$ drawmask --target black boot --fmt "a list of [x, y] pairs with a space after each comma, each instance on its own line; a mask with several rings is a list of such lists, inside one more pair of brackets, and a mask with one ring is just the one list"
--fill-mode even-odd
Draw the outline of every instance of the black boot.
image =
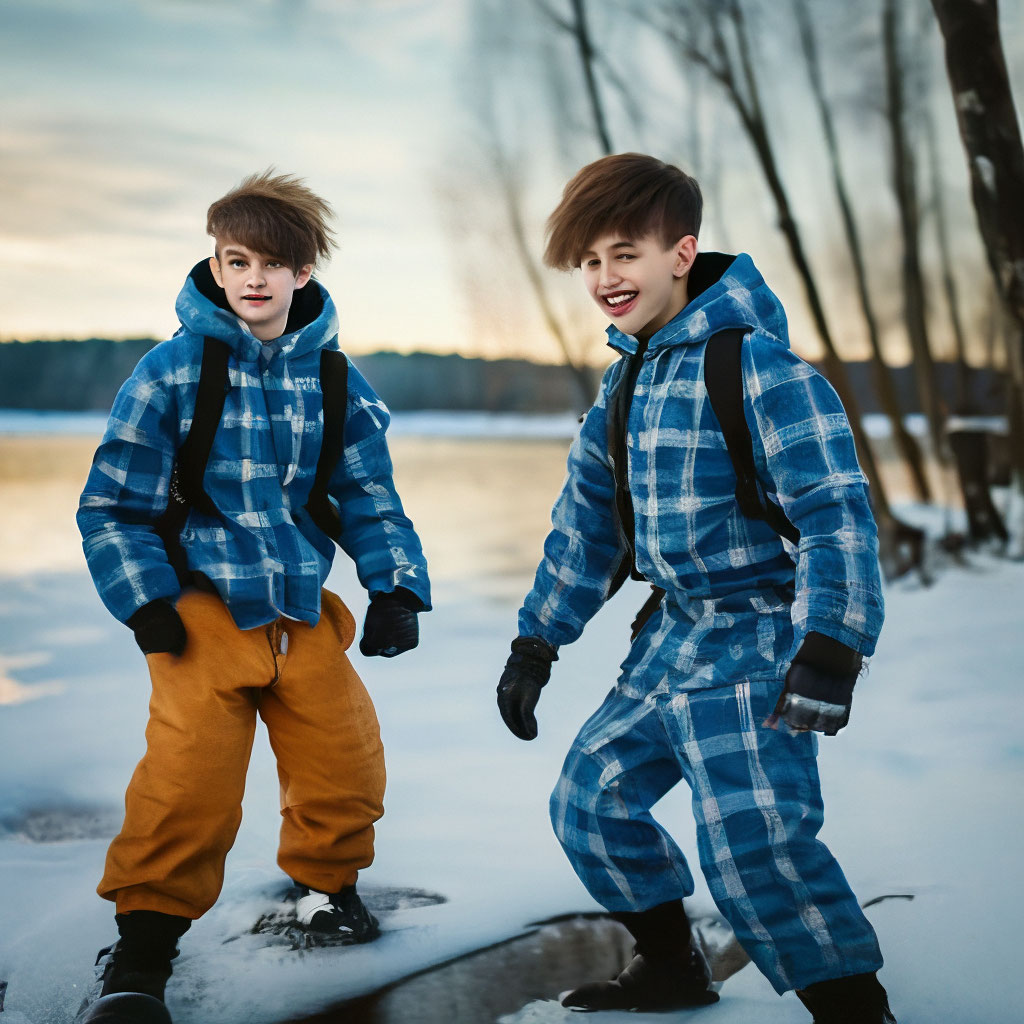
[[889, 1007], [885, 990], [878, 981], [875, 973], [866, 973], [815, 983], [796, 993], [813, 1015], [813, 1024], [898, 1024]]
[[190, 919], [152, 911], [141, 910], [114, 916], [121, 936], [114, 945], [100, 951], [96, 964], [103, 967], [100, 996], [122, 993], [142, 993], [163, 1001], [165, 985], [172, 972], [171, 962], [178, 954], [177, 941], [191, 925]]
[[610, 915], [628, 929], [636, 940], [633, 959], [619, 975], [610, 981], [588, 983], [567, 994], [562, 1000], [562, 1006], [590, 1010], [640, 1010], [655, 1011], [701, 1006], [718, 1001], [718, 994], [710, 990], [711, 971], [702, 951], [691, 941], [690, 928], [681, 901], [675, 900], [638, 913], [618, 913]]

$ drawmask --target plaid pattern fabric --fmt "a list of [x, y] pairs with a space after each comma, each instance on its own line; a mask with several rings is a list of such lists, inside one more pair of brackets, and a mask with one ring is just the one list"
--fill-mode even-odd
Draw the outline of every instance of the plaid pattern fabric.
[[183, 329], [145, 355], [117, 395], [80, 502], [78, 521], [89, 568], [105, 606], [122, 622], [152, 599], [177, 597], [181, 589], [153, 525], [165, 508], [174, 458], [191, 425], [205, 335], [215, 336], [231, 345], [228, 394], [207, 467], [204, 487], [220, 513], [214, 518], [193, 509], [180, 536], [191, 568], [209, 577], [241, 629], [256, 627], [284, 615], [316, 625], [320, 614], [320, 591], [333, 561], [335, 540], [354, 559], [361, 584], [370, 592], [407, 588], [429, 605], [429, 585], [421, 545], [396, 493], [385, 435], [390, 418], [387, 409], [362, 376], [350, 365], [345, 449], [328, 488], [341, 513], [342, 536], [330, 539], [315, 526], [304, 507], [314, 480], [323, 424], [319, 369], [321, 349], [339, 350], [337, 318], [333, 302], [320, 285], [324, 307], [313, 322], [281, 338], [268, 362], [259, 343], [236, 317], [207, 299], [190, 276], [176, 303]]
[[[849, 425], [838, 397], [825, 379], [789, 350], [785, 314], [748, 257], [740, 254], [725, 274], [651, 338], [639, 373], [628, 423], [628, 476], [636, 523], [636, 563], [644, 577], [667, 591], [667, 598], [624, 664], [620, 684], [632, 694], [729, 685], [743, 679], [781, 678], [801, 638], [816, 629], [867, 655], [873, 652], [884, 614], [877, 559], [877, 534]], [[605, 438], [611, 367], [571, 449], [566, 484], [554, 508], [543, 559], [518, 617], [521, 635], [537, 635], [556, 646], [574, 641], [605, 600], [622, 553], [612, 515], [614, 484]], [[749, 329], [742, 351], [744, 409], [754, 442], [755, 461], [762, 481], [801, 533], [798, 551], [790, 549], [767, 523], [743, 517], [735, 497], [735, 474], [703, 381], [705, 344], [714, 333], [734, 326]], [[636, 339], [609, 328], [609, 344], [624, 353], [636, 352]]]
[[834, 857], [816, 837], [823, 820], [814, 734], [771, 730], [760, 725], [776, 704], [779, 682], [765, 681], [734, 686], [649, 696], [638, 700], [614, 688], [596, 713], [585, 723], [570, 750], [549, 806], [555, 832], [579, 877], [595, 899], [612, 911], [640, 911], [694, 892], [691, 872], [678, 846], [650, 814], [651, 806], [682, 778], [691, 786], [700, 861], [713, 898], [753, 961], [780, 993], [839, 976], [875, 971], [883, 964], [875, 936]]

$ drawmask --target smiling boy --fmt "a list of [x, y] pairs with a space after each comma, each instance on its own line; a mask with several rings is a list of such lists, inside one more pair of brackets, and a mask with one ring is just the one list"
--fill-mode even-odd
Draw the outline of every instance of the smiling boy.
[[[127, 791], [125, 823], [109, 849], [99, 894], [115, 903], [119, 940], [104, 957], [101, 993], [142, 992], [162, 999], [180, 935], [215, 903], [222, 885], [225, 859], [239, 827], [246, 771], [258, 715], [266, 723], [280, 773], [282, 818], [278, 862], [298, 887], [296, 920], [321, 941], [369, 942], [379, 931], [355, 890], [357, 874], [373, 860], [373, 823], [383, 814], [384, 760], [373, 704], [345, 652], [355, 636], [353, 616], [338, 597], [323, 588], [338, 543], [353, 560], [370, 600], [359, 650], [365, 655], [395, 656], [418, 644], [417, 612], [429, 609], [429, 587], [421, 545], [395, 491], [386, 439], [388, 410], [340, 350], [335, 304], [312, 275], [317, 261], [330, 253], [329, 206], [296, 178], [268, 173], [250, 177], [209, 208], [207, 229], [215, 241], [215, 256], [194, 266], [177, 300], [181, 330], [146, 354], [119, 392], [81, 500], [78, 518], [90, 571], [106, 608], [132, 629], [153, 681], [146, 750]], [[198, 493], [182, 498], [188, 458], [202, 421], [213, 437], [207, 461], [199, 468]], [[211, 386], [223, 394], [223, 410], [210, 423], [200, 393], [207, 384], [206, 352], [220, 352], [227, 366]], [[170, 530], [166, 517], [183, 503], [188, 514]], [[345, 386], [331, 398], [327, 374]]]
[[[534, 710], [560, 645], [573, 642], [628, 572], [659, 587], [660, 601], [639, 628], [615, 686], [573, 742], [549, 805], [556, 835], [584, 885], [636, 938], [635, 958], [615, 980], [585, 984], [564, 997], [564, 1005], [585, 1009], [664, 1009], [713, 1003], [708, 965], [692, 940], [682, 900], [695, 890], [690, 868], [678, 846], [649, 811], [682, 778], [691, 787], [701, 866], [714, 900], [750, 956], [780, 994], [795, 988], [818, 1024], [895, 1024], [875, 972], [883, 965], [876, 938], [833, 856], [817, 838], [823, 817], [813, 729], [832, 735], [846, 724], [862, 657], [873, 652], [883, 616], [875, 527], [844, 408], [827, 382], [789, 350], [785, 313], [747, 255], [697, 254], [702, 196], [694, 179], [652, 157], [624, 153], [589, 164], [570, 182], [550, 219], [546, 263], [560, 269], [580, 268], [588, 293], [611, 321], [609, 343], [623, 357], [610, 367], [569, 455], [568, 473], [534, 583], [519, 613], [519, 632], [498, 687], [498, 707], [511, 732], [528, 741], [538, 734]], [[741, 343], [736, 381], [767, 513], [750, 517], [740, 507], [731, 453], [707, 392], [706, 355], [731, 336]], [[775, 523], [800, 542], [787, 548]]]

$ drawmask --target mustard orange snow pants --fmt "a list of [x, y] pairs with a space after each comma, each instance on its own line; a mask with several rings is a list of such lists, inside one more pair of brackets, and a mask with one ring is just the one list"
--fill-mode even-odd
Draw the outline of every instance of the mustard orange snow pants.
[[296, 882], [330, 893], [355, 882], [358, 872], [373, 860], [373, 823], [382, 815], [385, 769], [377, 719], [371, 700], [345, 654], [355, 635], [353, 616], [336, 595], [322, 591], [322, 616], [316, 627], [285, 618], [251, 630], [239, 631], [218, 595], [190, 589], [176, 603], [189, 637], [182, 657], [156, 653], [147, 656], [153, 687], [145, 753], [127, 790], [125, 823], [109, 849], [99, 895], [115, 902], [119, 913], [145, 909], [196, 919], [213, 906], [222, 887], [225, 859], [239, 828], [245, 778], [259, 713], [267, 727], [280, 778], [282, 818], [278, 864]]

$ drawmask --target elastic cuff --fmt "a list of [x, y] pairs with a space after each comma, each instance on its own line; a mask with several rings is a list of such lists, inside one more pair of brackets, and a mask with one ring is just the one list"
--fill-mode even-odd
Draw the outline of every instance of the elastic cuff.
[[558, 649], [538, 636], [520, 636], [511, 642], [511, 651], [516, 654], [525, 654], [539, 657], [551, 662], [558, 660]]
[[862, 662], [862, 655], [845, 644], [831, 637], [816, 631], [812, 631], [807, 633], [793, 659], [793, 663], [802, 663], [831, 674], [842, 676], [859, 673]]
[[394, 591], [388, 592], [374, 592], [370, 594], [371, 601], [375, 602], [384, 601], [391, 601], [410, 611], [418, 613], [426, 610], [427, 606], [419, 596], [404, 587], [396, 587]]

